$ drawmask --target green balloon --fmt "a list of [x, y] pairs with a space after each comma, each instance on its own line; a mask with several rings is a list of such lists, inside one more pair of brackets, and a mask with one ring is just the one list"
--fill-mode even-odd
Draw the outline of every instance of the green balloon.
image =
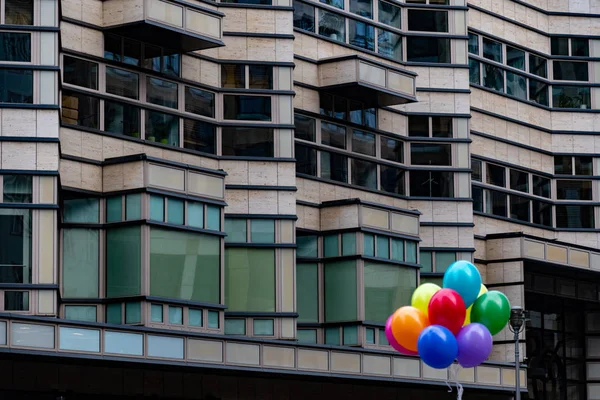
[[495, 335], [501, 331], [506, 325], [510, 316], [510, 304], [508, 299], [503, 293], [496, 291], [489, 291], [478, 298], [473, 305], [471, 311], [471, 322], [479, 323], [487, 327], [491, 334], [491, 335]]

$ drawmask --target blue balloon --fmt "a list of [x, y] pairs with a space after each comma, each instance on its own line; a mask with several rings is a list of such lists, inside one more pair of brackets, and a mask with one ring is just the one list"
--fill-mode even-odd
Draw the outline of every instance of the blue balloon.
[[451, 264], [444, 275], [443, 282], [443, 288], [448, 288], [457, 292], [462, 298], [467, 308], [473, 304], [478, 297], [482, 283], [481, 276], [476, 266], [467, 261], [460, 260]]
[[449, 367], [457, 357], [458, 353], [458, 343], [451, 331], [444, 327], [439, 325], [432, 325], [425, 328], [420, 334], [417, 345], [419, 354], [424, 363], [433, 368], [438, 369], [443, 369]]

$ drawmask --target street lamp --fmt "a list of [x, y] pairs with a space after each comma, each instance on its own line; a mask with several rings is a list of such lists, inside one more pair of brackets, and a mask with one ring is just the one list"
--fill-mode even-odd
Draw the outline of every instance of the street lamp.
[[513, 306], [511, 310], [509, 322], [509, 329], [514, 333], [515, 347], [515, 363], [516, 381], [515, 400], [520, 400], [520, 372], [519, 339], [519, 333], [524, 329], [525, 315], [524, 310], [519, 306]]

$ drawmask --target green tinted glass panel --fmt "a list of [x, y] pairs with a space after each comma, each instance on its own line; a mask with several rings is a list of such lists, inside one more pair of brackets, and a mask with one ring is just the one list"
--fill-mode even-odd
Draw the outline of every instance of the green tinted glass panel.
[[95, 229], [63, 229], [63, 297], [68, 298], [97, 298], [99, 291], [99, 231]]
[[150, 195], [150, 219], [156, 221], [164, 221], [164, 198], [160, 196]]
[[358, 330], [357, 326], [344, 326], [343, 329], [343, 344], [346, 345], [357, 345], [358, 343]]
[[188, 225], [192, 227], [200, 228], [204, 228], [204, 204], [196, 202], [188, 202], [188, 208], [187, 206], [188, 214]]
[[268, 249], [228, 248], [225, 252], [225, 303], [230, 311], [275, 312], [275, 250]]
[[161, 304], [152, 304], [151, 307], [151, 321], [153, 322], [157, 322], [162, 323], [163, 321], [163, 305]]
[[350, 233], [346, 233], [342, 234], [342, 255], [353, 255], [357, 253], [356, 250], [356, 235], [355, 231]]
[[297, 331], [297, 338], [299, 343], [317, 344], [317, 331], [313, 329], [302, 329]]
[[324, 257], [335, 257], [339, 256], [339, 235], [335, 234], [333, 235], [328, 235], [324, 237]]
[[106, 199], [106, 221], [110, 223], [111, 222], [117, 222], [122, 220], [122, 196], [117, 196], [115, 197], [111, 197]]
[[108, 230], [106, 233], [106, 269], [107, 287], [106, 289], [107, 297], [114, 297], [140, 295], [141, 291], [141, 235], [139, 226], [126, 227]]
[[70, 320], [74, 320], [92, 322], [97, 322], [97, 310], [96, 306], [65, 306], [65, 319]]
[[245, 319], [225, 319], [225, 326], [224, 333], [228, 335], [246, 335], [246, 323]]
[[364, 236], [364, 255], [369, 256], [375, 256], [375, 239], [374, 235], [365, 233]]
[[270, 319], [254, 319], [253, 322], [253, 334], [256, 336], [274, 336], [274, 320]]
[[441, 273], [445, 272], [452, 263], [456, 261], [456, 253], [452, 252], [435, 252], [435, 260], [436, 272]]
[[357, 292], [356, 261], [342, 261], [344, 262], [328, 263], [324, 267], [325, 283], [325, 322], [347, 321], [356, 320], [357, 316]]
[[201, 327], [203, 324], [203, 314], [202, 310], [198, 309], [189, 309], [188, 314], [188, 324], [191, 326], [197, 326]]
[[219, 312], [215, 311], [208, 311], [208, 328], [214, 329], [218, 329], [219, 327]]
[[130, 302], [125, 304], [125, 324], [136, 324], [141, 323], [141, 302]]
[[254, 219], [250, 221], [251, 235], [251, 242], [256, 243], [275, 243], [275, 220], [270, 220]]
[[420, 254], [420, 258], [421, 272], [432, 272], [432, 252], [426, 251], [421, 251]]
[[183, 324], [183, 307], [169, 306], [168, 309], [169, 324], [176, 324], [180, 325]]
[[404, 261], [404, 241], [400, 239], [391, 238], [391, 245], [392, 253], [391, 258], [396, 261]]
[[405, 243], [406, 249], [406, 262], [411, 263], [417, 263], [417, 246], [415, 242], [406, 241]]
[[385, 334], [385, 330], [383, 329], [379, 329], [379, 345], [389, 345], [389, 343]]
[[389, 316], [397, 309], [402, 306], [410, 304], [412, 293], [416, 287], [416, 272], [414, 268], [407, 268], [393, 265], [365, 262], [364, 269], [365, 305], [365, 321], [385, 322]]
[[371, 328], [366, 328], [366, 343], [369, 344], [375, 344], [375, 329]]
[[99, 199], [72, 199], [64, 201], [64, 222], [77, 223], [99, 223]]
[[378, 236], [380, 235], [376, 236], [376, 256], [380, 258], [389, 258], [389, 238], [384, 236]]
[[112, 304], [108, 304], [106, 307], [106, 322], [110, 324], [122, 324], [122, 307], [121, 303], [116, 303]]
[[318, 322], [318, 268], [317, 264], [298, 264], [296, 268], [296, 284], [297, 302], [298, 322]]
[[126, 196], [126, 220], [136, 220], [141, 219], [141, 196], [140, 192], [135, 194], [130, 194]]
[[429, 283], [433, 283], [441, 287], [443, 286], [443, 276], [421, 276], [420, 279], [420, 284]]
[[220, 207], [209, 205], [207, 205], [207, 218], [206, 229], [214, 230], [219, 231], [221, 230], [221, 211]]
[[297, 257], [318, 257], [318, 236], [297, 236]]
[[329, 327], [325, 329], [325, 344], [332, 345], [340, 345], [340, 339], [339, 328], [337, 327]]
[[167, 218], [167, 222], [169, 223], [183, 225], [184, 221], [184, 201], [182, 200], [172, 198], [168, 198], [167, 205], [168, 214]]
[[227, 235], [225, 239], [226, 242], [235, 243], [243, 243], [247, 242], [247, 223], [246, 219], [235, 219], [225, 218], [225, 231]]
[[214, 236], [197, 233], [151, 228], [150, 233], [150, 295], [155, 296], [219, 304], [220, 296], [220, 239]]

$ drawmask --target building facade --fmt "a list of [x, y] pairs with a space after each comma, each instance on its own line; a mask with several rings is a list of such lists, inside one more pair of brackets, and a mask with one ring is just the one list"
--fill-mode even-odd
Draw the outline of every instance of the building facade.
[[391, 351], [383, 331], [385, 320], [398, 307], [409, 303], [412, 292], [420, 282], [440, 282], [446, 267], [459, 258], [476, 263], [488, 288], [504, 292], [513, 304], [530, 311], [520, 342], [522, 395], [535, 400], [600, 400], [600, 23], [598, 0], [201, 0], [0, 0], [0, 366], [0, 393], [11, 398], [74, 398], [279, 399], [383, 397], [413, 399], [447, 396], [446, 380], [462, 382], [466, 399], [512, 399], [515, 391], [514, 341], [508, 328], [494, 337], [494, 351], [486, 363], [453, 376]]

